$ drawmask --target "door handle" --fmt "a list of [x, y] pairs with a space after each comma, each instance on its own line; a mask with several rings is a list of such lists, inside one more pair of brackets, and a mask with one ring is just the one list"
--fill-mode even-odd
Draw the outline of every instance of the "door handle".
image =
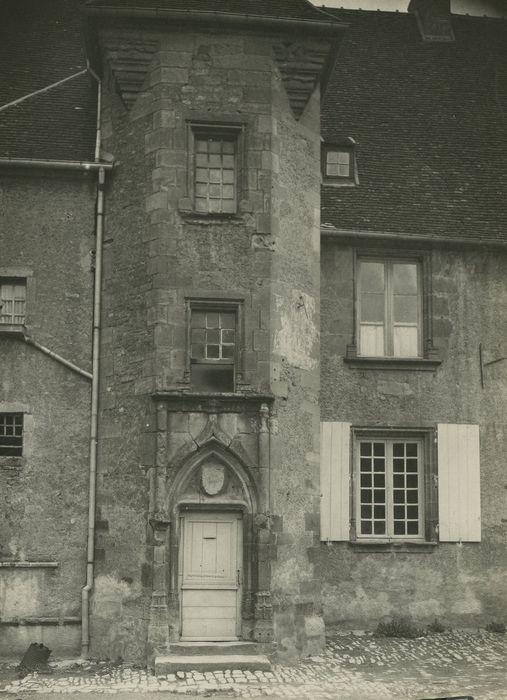
[[239, 569], [237, 569], [237, 583], [238, 589], [241, 585], [241, 570]]

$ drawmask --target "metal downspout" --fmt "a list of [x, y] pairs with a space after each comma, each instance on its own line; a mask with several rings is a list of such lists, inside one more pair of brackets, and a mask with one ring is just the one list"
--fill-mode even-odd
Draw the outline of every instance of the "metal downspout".
[[[99, 376], [100, 362], [100, 332], [101, 310], [102, 258], [104, 219], [104, 202], [105, 168], [101, 167], [98, 172], [98, 178], [96, 216], [95, 276], [94, 281], [92, 357], [92, 383], [90, 439], [89, 476], [89, 496], [87, 554], [86, 583], [82, 590], [82, 601], [81, 620], [82, 624], [81, 647], [81, 654], [84, 659], [88, 656], [90, 644], [89, 612], [90, 606], [90, 594], [93, 588], [94, 578], [95, 513], [96, 507], [96, 484], [97, 462], [98, 432]], [[98, 85], [97, 119], [95, 161], [98, 162], [100, 157], [101, 135], [101, 81], [89, 66], [90, 72], [97, 81]]]

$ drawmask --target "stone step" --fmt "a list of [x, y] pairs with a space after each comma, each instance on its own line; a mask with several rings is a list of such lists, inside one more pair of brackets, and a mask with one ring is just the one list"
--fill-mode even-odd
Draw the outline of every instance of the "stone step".
[[238, 654], [224, 655], [183, 655], [170, 654], [162, 656], [155, 657], [155, 674], [160, 675], [182, 671], [193, 671], [204, 672], [208, 671], [233, 670], [267, 671], [271, 670], [271, 665], [269, 659], [263, 655]]
[[239, 641], [221, 642], [179, 642], [170, 644], [169, 649], [170, 654], [175, 654], [180, 656], [201, 655], [211, 656], [232, 655], [250, 655], [255, 656], [261, 653], [262, 649], [255, 642]]

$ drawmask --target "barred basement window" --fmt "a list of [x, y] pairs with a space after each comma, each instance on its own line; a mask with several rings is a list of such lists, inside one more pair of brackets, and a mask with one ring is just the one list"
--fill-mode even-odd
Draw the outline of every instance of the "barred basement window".
[[194, 135], [194, 201], [195, 211], [199, 213], [216, 214], [234, 214], [237, 209], [237, 133], [206, 132], [196, 131]]
[[18, 279], [4, 279], [0, 281], [0, 323], [11, 325], [23, 325], [25, 321], [26, 293], [26, 284], [24, 280]]
[[191, 369], [191, 384], [196, 390], [216, 392], [233, 392], [235, 385], [235, 370], [237, 351], [236, 341], [237, 333], [237, 314], [235, 308], [206, 307], [202, 308], [197, 307], [191, 307], [190, 347]]
[[356, 493], [357, 505], [357, 537], [379, 539], [424, 539], [424, 506], [423, 441], [415, 439], [371, 439], [359, 438], [358, 443], [356, 471], [357, 489]]
[[22, 456], [23, 452], [23, 413], [0, 413], [0, 456]]

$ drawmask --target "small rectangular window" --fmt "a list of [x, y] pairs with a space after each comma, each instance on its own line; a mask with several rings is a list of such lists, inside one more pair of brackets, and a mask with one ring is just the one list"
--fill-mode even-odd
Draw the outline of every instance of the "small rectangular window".
[[376, 439], [359, 438], [357, 442], [356, 488], [357, 510], [357, 538], [406, 539], [424, 539], [424, 508], [423, 441], [416, 439]]
[[0, 413], [0, 456], [22, 456], [23, 452], [23, 413]]
[[188, 204], [194, 213], [204, 215], [232, 215], [238, 212], [238, 202], [242, 197], [241, 177], [244, 154], [244, 124], [229, 124], [189, 122], [189, 163], [188, 180], [189, 200]]
[[4, 279], [0, 281], [0, 323], [11, 325], [23, 325], [25, 322], [26, 300], [26, 284], [24, 279]]
[[358, 184], [356, 157], [356, 143], [351, 137], [347, 137], [340, 145], [327, 144], [323, 146], [321, 158], [322, 164], [322, 175], [324, 184], [345, 185], [354, 185]]
[[237, 352], [237, 313], [235, 308], [227, 307], [207, 307], [191, 306], [190, 337], [191, 383], [196, 390], [215, 392], [234, 392], [235, 380], [235, 371]]
[[412, 358], [422, 356], [422, 295], [421, 266], [418, 261], [403, 260], [359, 259], [358, 272], [358, 312], [359, 352], [362, 357], [389, 357]]

